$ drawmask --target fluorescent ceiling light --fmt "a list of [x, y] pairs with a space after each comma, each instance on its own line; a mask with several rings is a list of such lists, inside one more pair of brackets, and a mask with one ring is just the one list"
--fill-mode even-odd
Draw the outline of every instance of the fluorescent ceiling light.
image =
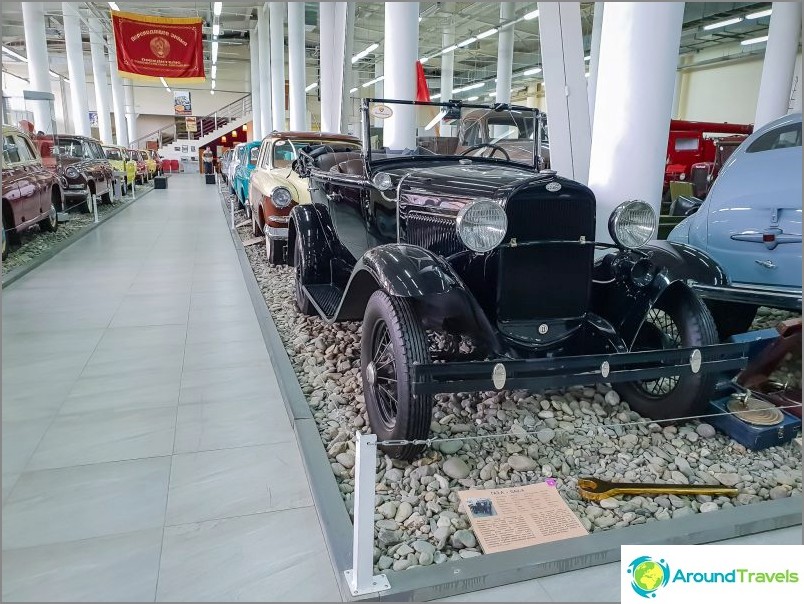
[[457, 50], [457, 45], [454, 44], [442, 50], [440, 54], [445, 54], [454, 51], [456, 48]]
[[477, 39], [483, 39], [492, 35], [498, 32], [498, 28], [492, 28], [490, 29], [476, 35]]
[[314, 82], [306, 87], [305, 90], [307, 92], [311, 91], [318, 87], [318, 83], [316, 82]]
[[28, 61], [26, 57], [20, 54], [5, 46], [2, 47], [2, 52], [20, 61], [27, 63]]
[[584, 61], [586, 62], [590, 61], [591, 57], [590, 55], [584, 57]]
[[489, 93], [489, 96], [492, 97], [496, 97], [497, 93], [496, 91], [493, 91]]
[[120, 10], [116, 2], [108, 2], [109, 7], [114, 11], [118, 11]]
[[212, 53], [211, 51], [212, 62], [214, 65], [217, 61], [218, 51], [218, 47], [219, 43], [215, 40], [212, 44]]
[[735, 17], [726, 20], [714, 23], [709, 24], [704, 26], [703, 29], [708, 31], [738, 23], [742, 21], [742, 17]]
[[213, 5], [213, 11], [215, 16], [220, 16], [220, 15], [222, 11], [222, 2], [214, 2]]
[[429, 130], [439, 122], [446, 114], [446, 110], [441, 110], [425, 127], [425, 131]]
[[431, 102], [432, 100], [439, 99], [441, 96], [441, 94], [439, 93], [436, 94], [430, 96]]
[[363, 84], [362, 87], [367, 87], [383, 80], [384, 80], [384, 75], [373, 79]]
[[215, 66], [214, 64], [211, 69], [211, 76], [214, 80], [216, 78], [217, 68], [216, 64]]
[[352, 57], [351, 62], [354, 63], [358, 61], [366, 56], [375, 50], [379, 47], [379, 43], [373, 43], [365, 49]]
[[457, 44], [457, 48], [461, 48], [470, 44], [476, 41], [477, 41], [477, 37], [471, 37]]
[[473, 96], [468, 98], [467, 97], [467, 101], [475, 101], [479, 99], [479, 97], [477, 96]]
[[429, 57], [421, 57], [419, 60], [420, 63], [423, 64], [427, 63], [428, 60], [429, 62]]
[[537, 68], [532, 68], [527, 70], [523, 72], [523, 75], [534, 75], [542, 72], [542, 68], [536, 67]]
[[524, 15], [523, 18], [525, 20], [531, 20], [537, 18], [539, 15], [539, 10], [535, 10]]
[[353, 93], [358, 91], [358, 88], [356, 87], [350, 89], [350, 93]]
[[479, 88], [483, 87], [486, 84], [483, 82], [477, 82], [463, 87], [454, 89], [453, 92], [457, 93]]
[[741, 41], [741, 45], [750, 45], [758, 43], [766, 42], [768, 39], [768, 35], [745, 40]]
[[212, 32], [213, 36], [218, 36], [220, 33], [220, 27], [219, 23], [214, 23], [213, 25]]
[[769, 8], [765, 10], [745, 15], [745, 19], [757, 19], [772, 15], [771, 14], [773, 10]]

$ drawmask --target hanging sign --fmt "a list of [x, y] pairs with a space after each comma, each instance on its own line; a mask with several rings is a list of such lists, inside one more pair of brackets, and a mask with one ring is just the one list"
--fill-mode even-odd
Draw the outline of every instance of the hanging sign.
[[175, 115], [192, 115], [191, 95], [189, 91], [180, 91], [176, 90], [174, 93], [174, 107]]
[[118, 70], [124, 77], [152, 79], [164, 78], [179, 79], [185, 82], [204, 82], [205, 78], [202, 41], [202, 18], [168, 18], [117, 11], [112, 11], [111, 15], [115, 37]]
[[185, 117], [186, 131], [188, 132], [197, 132], [197, 121], [195, 117]]

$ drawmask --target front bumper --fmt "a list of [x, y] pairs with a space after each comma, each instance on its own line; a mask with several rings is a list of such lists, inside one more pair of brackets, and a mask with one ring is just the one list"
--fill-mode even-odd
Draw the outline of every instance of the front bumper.
[[692, 288], [704, 299], [748, 304], [802, 311], [802, 289], [783, 288], [737, 283], [728, 286], [718, 286], [695, 283], [691, 283]]
[[82, 199], [86, 198], [89, 193], [89, 190], [87, 186], [83, 186], [80, 188], [69, 188], [75, 185], [69, 185], [64, 191], [64, 195], [65, 199]]
[[689, 348], [606, 354], [514, 360], [508, 359], [420, 364], [412, 366], [411, 388], [414, 395], [520, 389], [537, 390], [603, 382], [608, 383], [648, 380], [677, 375], [681, 376], [700, 373], [735, 371], [745, 368], [748, 358], [749, 344], [740, 342]]

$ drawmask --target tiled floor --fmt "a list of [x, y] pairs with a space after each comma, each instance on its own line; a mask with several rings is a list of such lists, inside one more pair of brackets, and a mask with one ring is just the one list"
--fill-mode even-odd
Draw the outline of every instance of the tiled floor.
[[[3, 292], [2, 440], [3, 532], [2, 601], [278, 600], [331, 601], [340, 598], [294, 438], [214, 188], [203, 185], [199, 176], [173, 175], [167, 191], [155, 191]], [[451, 601], [618, 600], [618, 565], [606, 565], [458, 596]], [[800, 526], [731, 541], [735, 543], [802, 543]]]
[[3, 543], [3, 601], [280, 600], [340, 600], [299, 454], [214, 187], [205, 185], [198, 175], [174, 175], [167, 191], [153, 192], [3, 292]]

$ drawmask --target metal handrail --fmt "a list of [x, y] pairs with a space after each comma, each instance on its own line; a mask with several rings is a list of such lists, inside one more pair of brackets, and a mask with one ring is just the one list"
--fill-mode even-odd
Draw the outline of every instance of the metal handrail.
[[[243, 116], [252, 111], [252, 99], [249, 93], [209, 114], [204, 116], [183, 116], [187, 117], [195, 117], [199, 127], [191, 140], [196, 140], [217, 129], [220, 121], [224, 125]], [[147, 140], [158, 139], [160, 148], [164, 144], [163, 139], [169, 139], [167, 143], [178, 139], [177, 123], [162, 127], [146, 135], [139, 137], [130, 143], [131, 148], [138, 148], [139, 144], [144, 145]], [[207, 127], [211, 120], [213, 127]]]

